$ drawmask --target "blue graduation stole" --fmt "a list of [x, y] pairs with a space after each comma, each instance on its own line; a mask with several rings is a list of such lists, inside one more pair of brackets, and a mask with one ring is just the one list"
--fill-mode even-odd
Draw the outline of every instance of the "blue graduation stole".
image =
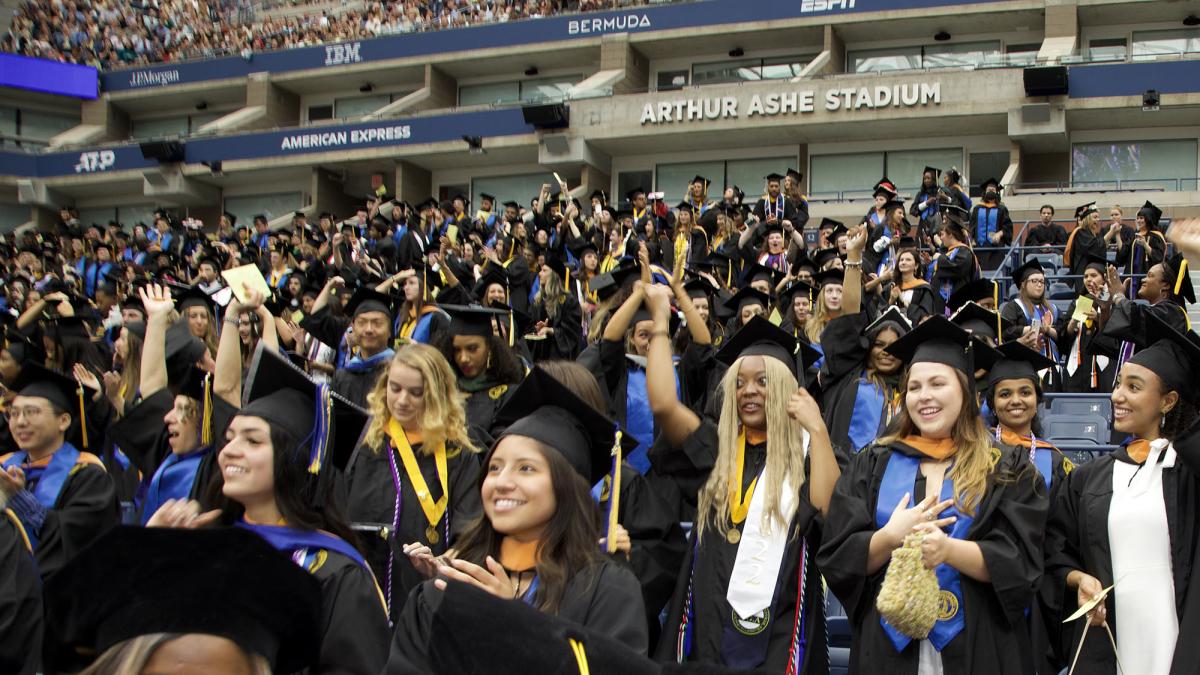
[[[80, 453], [71, 443], [64, 443], [52, 456], [46, 467], [26, 469], [26, 487], [46, 510], [53, 509], [62, 489], [72, 470], [79, 460]], [[20, 467], [28, 459], [28, 453], [24, 451], [14, 452], [3, 464], [4, 469], [15, 466]], [[36, 552], [39, 532], [26, 525], [26, 530], [32, 547]]]
[[866, 446], [878, 437], [885, 404], [885, 396], [874, 383], [864, 377], [859, 379], [848, 431], [849, 438], [852, 443], [852, 451], [856, 452]]
[[1053, 450], [1043, 447], [1039, 447], [1034, 452], [1034, 463], [1044, 479], [1047, 490], [1049, 490], [1052, 480], [1052, 456]]
[[435, 313], [431, 312], [419, 317], [411, 335], [411, 341], [428, 344], [431, 338], [432, 318]]
[[170, 454], [160, 465], [151, 479], [145, 495], [141, 523], [144, 526], [157, 509], [168, 499], [187, 499], [193, 487], [199, 467], [205, 455], [211, 450], [213, 446], [206, 446], [185, 455]]
[[[935, 571], [940, 589], [938, 619], [927, 638], [939, 652], [959, 634], [965, 625], [963, 610], [960, 572], [946, 564], [939, 564]], [[921, 460], [894, 450], [889, 453], [889, 460], [882, 479], [876, 505], [876, 527], [883, 528], [889, 520], [893, 510], [904, 494], [912, 492]], [[972, 517], [957, 510], [956, 505], [952, 504], [949, 508], [937, 517], [957, 517], [948, 534], [953, 538], [962, 540], [973, 523]], [[903, 651], [913, 639], [893, 628], [881, 617], [880, 624], [898, 652]], [[953, 481], [948, 468], [942, 484], [941, 501], [955, 497]]]
[[361, 356], [355, 355], [344, 364], [343, 369], [352, 372], [368, 372], [380, 363], [390, 360], [394, 355], [394, 350], [387, 348], [370, 357], [363, 359]]
[[240, 521], [234, 525], [251, 531], [260, 536], [276, 549], [288, 555], [294, 555], [299, 551], [306, 549], [324, 549], [337, 552], [353, 560], [358, 564], [368, 569], [367, 564], [359, 552], [345, 541], [331, 534], [318, 531], [307, 531], [284, 526], [261, 525]]
[[[1049, 314], [1053, 322], [1055, 318], [1055, 311], [1053, 305], [1049, 305], [1049, 307], [1034, 307], [1032, 316], [1021, 299], [1018, 296], [1014, 301], [1022, 311], [1026, 321], [1026, 324], [1032, 326], [1035, 321], [1040, 323], [1044, 315]], [[1040, 352], [1054, 361], [1058, 361], [1058, 352], [1057, 347], [1054, 341], [1047, 338], [1043, 338], [1045, 348]]]

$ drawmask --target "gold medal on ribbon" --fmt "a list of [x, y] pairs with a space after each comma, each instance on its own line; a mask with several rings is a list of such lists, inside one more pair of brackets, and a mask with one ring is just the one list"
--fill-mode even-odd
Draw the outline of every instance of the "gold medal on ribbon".
[[417, 496], [427, 522], [426, 534], [428, 543], [437, 544], [439, 540], [437, 526], [447, 510], [449, 493], [448, 482], [447, 456], [444, 444], [440, 446], [434, 452], [435, 468], [442, 492], [441, 497], [435, 502], [432, 498], [425, 480], [421, 472], [414, 452], [399, 422], [393, 418], [388, 423], [388, 434], [397, 453], [401, 459], [410, 484]]
[[426, 528], [425, 532], [427, 541], [432, 544], [436, 544], [439, 543], [439, 535], [438, 531], [436, 527], [431, 525]]
[[741, 532], [736, 529], [730, 529], [726, 535], [727, 541], [731, 544], [739, 544], [741, 537]]

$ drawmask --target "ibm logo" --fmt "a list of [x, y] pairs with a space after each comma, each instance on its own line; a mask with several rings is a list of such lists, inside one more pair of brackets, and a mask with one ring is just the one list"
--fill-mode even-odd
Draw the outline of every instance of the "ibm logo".
[[115, 165], [115, 153], [111, 150], [105, 150], [101, 151], [93, 151], [80, 153], [79, 163], [75, 165], [74, 169], [76, 173], [89, 173], [108, 170]]
[[338, 44], [326, 46], [326, 51], [325, 66], [343, 65], [363, 61], [360, 53], [361, 45], [361, 41], [347, 44]]

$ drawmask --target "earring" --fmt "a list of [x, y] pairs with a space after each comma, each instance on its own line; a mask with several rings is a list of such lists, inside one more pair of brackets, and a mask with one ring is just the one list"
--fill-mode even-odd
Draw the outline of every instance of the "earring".
[[489, 353], [486, 365], [486, 369], [490, 370], [492, 366], [492, 355], [489, 351]]

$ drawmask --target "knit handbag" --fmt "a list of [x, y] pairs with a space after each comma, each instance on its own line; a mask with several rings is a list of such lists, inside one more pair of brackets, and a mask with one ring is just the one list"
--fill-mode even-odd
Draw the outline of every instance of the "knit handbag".
[[892, 552], [891, 559], [876, 601], [876, 606], [882, 617], [895, 629], [913, 639], [925, 639], [937, 621], [940, 588], [934, 571], [925, 567], [922, 560], [921, 546], [924, 536], [924, 532], [914, 532], [906, 536], [903, 545]]

